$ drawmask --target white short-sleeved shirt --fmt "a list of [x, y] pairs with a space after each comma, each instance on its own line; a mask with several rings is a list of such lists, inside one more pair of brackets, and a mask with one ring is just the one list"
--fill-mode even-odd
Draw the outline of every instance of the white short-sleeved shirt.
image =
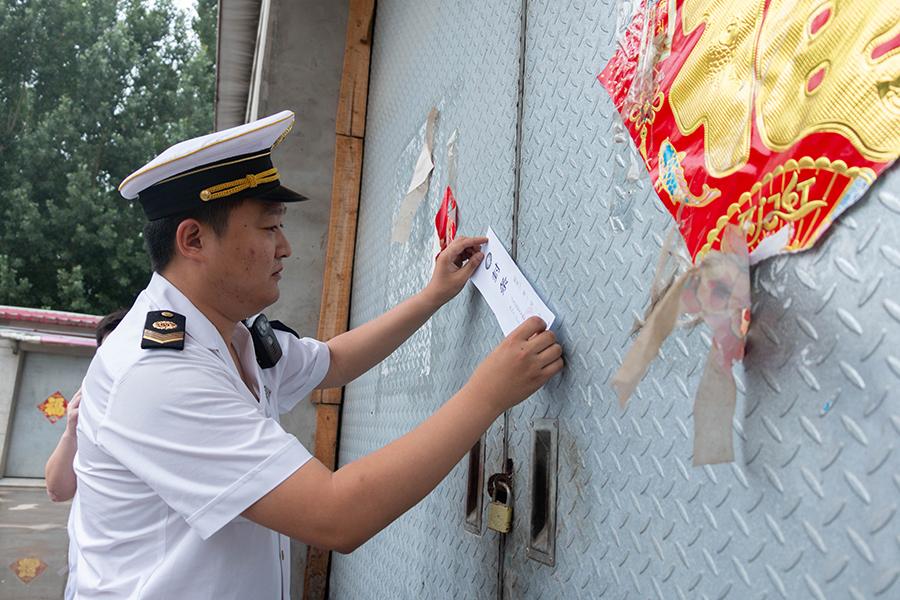
[[[232, 340], [254, 393], [243, 382], [223, 340], [213, 325], [178, 289], [156, 273], [126, 316], [100, 347], [84, 380], [78, 427], [78, 452], [75, 460], [79, 501], [72, 527], [77, 544], [77, 599], [84, 600], [114, 598], [169, 599], [269, 599], [288, 598], [290, 576], [288, 539], [239, 515], [307, 462], [312, 457], [297, 439], [283, 430], [277, 419], [323, 380], [331, 359], [326, 344], [276, 331], [284, 355], [273, 369], [258, 369], [248, 329], [238, 323]], [[169, 310], [186, 317], [184, 350], [140, 348], [148, 311]]]
[[74, 534], [74, 524], [77, 519], [77, 515], [79, 503], [77, 489], [72, 501], [67, 527], [69, 542], [67, 557], [68, 557], [68, 572], [65, 590], [64, 591], [64, 600], [74, 600], [75, 596], [77, 575], [77, 559], [78, 555], [77, 544]]

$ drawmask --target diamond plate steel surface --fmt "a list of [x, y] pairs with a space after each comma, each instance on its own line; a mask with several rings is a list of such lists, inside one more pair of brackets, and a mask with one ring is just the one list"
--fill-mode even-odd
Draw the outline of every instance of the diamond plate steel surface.
[[[458, 131], [460, 231], [464, 235], [482, 234], [489, 223], [506, 241], [511, 238], [521, 11], [519, 0], [484, 3], [379, 1], [374, 36], [361, 200], [352, 297], [351, 324], [355, 326], [373, 318], [420, 289], [429, 279], [432, 262], [433, 219], [446, 181], [446, 143], [454, 130]], [[463, 530], [467, 461], [462, 461], [432, 495], [350, 556], [334, 555], [331, 583], [333, 599], [395, 598], [483, 598], [497, 595], [498, 546], [493, 532], [474, 535]], [[502, 337], [477, 292], [469, 286], [383, 364], [347, 387], [341, 427], [340, 464], [345, 464], [388, 444], [424, 420], [462, 386], [479, 362]], [[412, 173], [418, 151], [416, 136], [432, 105], [440, 109], [435, 132], [434, 155], [436, 167], [428, 194], [415, 218], [408, 244], [390, 244], [393, 219]], [[487, 433], [485, 467], [487, 474], [500, 470], [502, 430], [498, 423]]]
[[[737, 460], [733, 464], [691, 468], [692, 400], [709, 340], [702, 328], [677, 333], [668, 341], [626, 410], [619, 409], [608, 383], [628, 346], [632, 319], [643, 311], [661, 239], [671, 222], [644, 179], [628, 182], [635, 152], [628, 141], [616, 142], [616, 113], [594, 76], [614, 50], [614, 2], [528, 1], [518, 261], [559, 315], [569, 367], [565, 375], [512, 413], [509, 442], [516, 465], [516, 523], [506, 548], [505, 598], [900, 598], [900, 523], [895, 515], [900, 503], [900, 400], [897, 392], [900, 373], [900, 171], [892, 168], [812, 252], [774, 259], [753, 270], [754, 315], [734, 423]], [[463, 233], [477, 233], [490, 223], [506, 241], [511, 240], [519, 21], [519, 2], [477, 7], [381, 1], [377, 15], [352, 313], [354, 326], [374, 317], [423, 285], [429, 273], [431, 221], [445, 179], [445, 143], [453, 129], [460, 129], [460, 198]], [[435, 597], [496, 597], [496, 536], [465, 534], [461, 523], [466, 471], [463, 462], [429, 498], [350, 557], [335, 556], [331, 590], [334, 598]], [[468, 289], [383, 365], [348, 388], [341, 438], [341, 464], [383, 446], [420, 422], [457, 389], [499, 338], [499, 330], [479, 299]], [[527, 559], [531, 423], [545, 417], [559, 420], [558, 512], [555, 567]], [[389, 245], [391, 222], [415, 161], [415, 133], [432, 105], [440, 107], [432, 185], [407, 246]], [[486, 471], [499, 471], [500, 426], [488, 435]]]
[[[637, 192], [625, 181], [632, 148], [615, 141], [616, 111], [595, 77], [614, 50], [614, 1], [528, 0], [518, 261], [524, 272], [538, 284], [561, 319], [560, 336], [567, 352], [568, 368], [564, 376], [511, 413], [509, 450], [517, 465], [517, 517], [506, 554], [505, 598], [900, 598], [900, 456], [900, 171], [895, 167], [808, 253], [770, 260], [753, 270], [753, 320], [734, 422], [736, 461], [732, 464], [691, 468], [692, 400], [710, 341], [702, 328], [670, 337], [625, 411], [619, 408], [609, 382], [630, 342], [632, 319], [643, 312], [661, 241], [672, 222], [642, 176]], [[558, 517], [555, 567], [526, 559], [531, 422], [543, 417], [559, 419]]]

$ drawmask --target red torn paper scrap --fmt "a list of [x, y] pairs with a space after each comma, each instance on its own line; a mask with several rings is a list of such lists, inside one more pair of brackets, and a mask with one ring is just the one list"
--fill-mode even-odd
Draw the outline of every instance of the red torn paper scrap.
[[714, 254], [709, 253], [699, 267], [695, 268], [685, 283], [681, 298], [681, 303], [685, 313], [701, 316], [703, 320], [711, 329], [719, 366], [730, 371], [732, 364], [743, 359], [745, 338], [749, 328], [750, 305], [749, 257], [746, 243], [737, 227], [727, 227], [720, 250]]
[[720, 247], [725, 228], [731, 223], [745, 230], [752, 263], [782, 252], [796, 252], [810, 248], [843, 211], [858, 200], [875, 180], [900, 154], [900, 129], [897, 125], [900, 105], [900, 4], [895, 0], [690, 0], [644, 0], [598, 80], [607, 90], [643, 160], [662, 203], [675, 218], [693, 261]]
[[440, 245], [441, 252], [455, 239], [457, 228], [458, 204], [449, 185], [446, 188], [441, 205], [436, 215], [435, 220], [436, 231]]
[[[736, 388], [732, 372], [733, 363], [743, 358], [745, 338], [749, 327], [750, 303], [749, 255], [743, 234], [735, 225], [726, 227], [720, 249], [709, 251], [699, 264], [692, 266], [674, 280], [651, 307], [638, 335], [613, 378], [612, 383], [624, 407], [682, 314], [700, 317], [711, 328], [713, 340], [694, 402], [694, 465], [700, 465], [733, 461], [732, 422], [736, 397]], [[657, 278], [665, 272], [664, 263], [672, 256], [666, 243], [661, 263], [657, 270]]]
[[66, 415], [68, 403], [64, 396], [57, 390], [37, 406], [51, 424], [55, 424], [60, 419]]
[[435, 219], [437, 238], [435, 246], [439, 246], [439, 251], [435, 254], [439, 255], [455, 238], [458, 227], [458, 205], [453, 192], [454, 188], [458, 189], [457, 184], [457, 167], [458, 155], [457, 150], [458, 130], [454, 130], [447, 141], [447, 167], [448, 177], [447, 184], [441, 205]]

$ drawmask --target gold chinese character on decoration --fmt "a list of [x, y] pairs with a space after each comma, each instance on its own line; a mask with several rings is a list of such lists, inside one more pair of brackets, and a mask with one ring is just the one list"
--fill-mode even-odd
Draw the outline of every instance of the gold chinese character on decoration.
[[47, 420], [54, 424], [60, 419], [66, 415], [67, 407], [68, 403], [64, 396], [58, 391], [52, 394], [40, 404], [38, 405], [38, 409], [43, 413]]
[[700, 37], [674, 81], [670, 96], [674, 118], [682, 134], [687, 135], [704, 126], [706, 168], [710, 175], [721, 178], [742, 168], [749, 158], [754, 119], [763, 143], [771, 151], [785, 151], [806, 136], [816, 133], [836, 133], [846, 137], [863, 157], [874, 162], [892, 161], [900, 151], [900, 127], [886, 125], [885, 112], [900, 116], [900, 4], [866, 0], [685, 0], [681, 10], [683, 35]]
[[[766, 146], [779, 151], [788, 149], [800, 138], [813, 133], [832, 132], [845, 136], [866, 159], [876, 162], [893, 160], [900, 149], [900, 2], [884, 4], [870, 0], [796, 0], [788, 3], [782, 0], [773, 14], [772, 8], [761, 33], [757, 69], [760, 85], [757, 106], [760, 134]], [[884, 111], [893, 112], [896, 118], [892, 126], [885, 126]]]
[[709, 250], [735, 215], [741, 230], [745, 232], [748, 246], [754, 246], [769, 234], [787, 225], [793, 228], [789, 250], [806, 247], [827, 225], [827, 220], [820, 217], [823, 210], [827, 214], [831, 207], [826, 195], [832, 189], [848, 189], [856, 185], [869, 186], [875, 179], [875, 174], [871, 169], [847, 166], [843, 161], [832, 161], [823, 157], [814, 160], [810, 157], [804, 157], [799, 160], [790, 159], [764, 176], [739, 197], [718, 220], [715, 227], [709, 232], [707, 241], [699, 254], [703, 255]]
[[749, 158], [751, 139], [751, 120], [754, 86], [754, 51], [765, 8], [765, 0], [686, 0], [682, 7], [682, 29], [686, 37], [702, 26], [703, 30], [700, 38], [673, 82], [670, 97], [674, 119], [684, 136], [704, 126], [705, 158], [707, 171], [713, 176], [722, 177], [740, 168]]
[[8, 566], [23, 583], [27, 584], [40, 575], [46, 570], [47, 564], [37, 557], [25, 557], [17, 560]]

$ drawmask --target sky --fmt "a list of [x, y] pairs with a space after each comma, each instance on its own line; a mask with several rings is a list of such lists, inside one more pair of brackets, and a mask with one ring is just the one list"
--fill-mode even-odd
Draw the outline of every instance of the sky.
[[195, 4], [195, 0], [173, 0], [173, 4], [177, 7], [190, 13], [195, 14], [194, 6]]

